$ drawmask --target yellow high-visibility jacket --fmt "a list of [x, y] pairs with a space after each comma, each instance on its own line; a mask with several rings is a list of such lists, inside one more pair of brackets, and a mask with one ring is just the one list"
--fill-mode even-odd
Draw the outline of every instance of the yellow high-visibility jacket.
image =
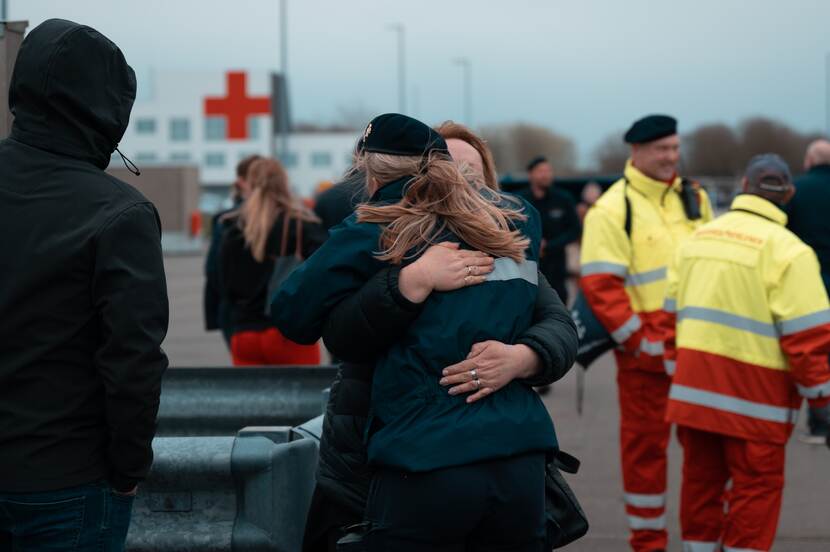
[[[663, 371], [663, 345], [659, 325], [665, 293], [667, 265], [679, 242], [712, 217], [712, 209], [706, 193], [701, 189], [698, 193], [702, 219], [692, 221], [686, 217], [680, 197], [681, 179], [676, 177], [671, 184], [651, 179], [629, 163], [625, 167], [624, 177], [609, 188], [586, 215], [582, 241], [580, 286], [593, 312], [617, 343], [641, 357], [638, 366], [644, 370]], [[630, 203], [631, 233], [630, 238], [625, 231], [626, 195]]]
[[672, 323], [666, 327], [666, 362], [676, 362], [667, 415], [669, 421], [703, 430], [751, 440], [784, 444], [789, 437], [803, 396], [815, 406], [826, 404], [830, 395], [830, 309], [815, 253], [785, 227], [787, 215], [768, 200], [754, 195], [740, 195], [734, 200], [731, 211], [699, 229], [679, 247], [669, 271], [665, 311], [676, 312], [676, 342]]

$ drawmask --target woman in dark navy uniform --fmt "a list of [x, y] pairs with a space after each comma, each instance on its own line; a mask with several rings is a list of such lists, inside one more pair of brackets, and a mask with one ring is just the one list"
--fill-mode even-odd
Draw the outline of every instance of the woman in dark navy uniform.
[[[366, 170], [371, 201], [331, 233], [330, 240], [288, 279], [272, 302], [275, 323], [286, 336], [303, 344], [318, 340], [329, 311], [385, 266], [410, 263], [430, 244], [449, 241], [496, 256], [495, 267], [482, 284], [448, 292], [433, 292], [425, 301], [420, 314], [405, 333], [377, 359], [374, 373], [368, 434], [368, 460], [377, 468], [367, 506], [367, 518], [373, 526], [369, 539], [369, 550], [543, 550], [544, 537], [544, 460], [557, 447], [552, 422], [542, 402], [529, 386], [515, 380], [484, 400], [469, 405], [462, 396], [448, 394], [439, 382], [442, 369], [463, 360], [474, 343], [490, 339], [512, 344], [530, 325], [537, 292], [537, 261], [541, 237], [538, 215], [519, 199], [508, 199], [495, 192], [474, 192], [449, 157], [444, 140], [425, 125], [411, 118], [395, 114], [377, 117], [366, 129], [359, 165]], [[474, 387], [479, 381], [473, 369], [468, 376]]]

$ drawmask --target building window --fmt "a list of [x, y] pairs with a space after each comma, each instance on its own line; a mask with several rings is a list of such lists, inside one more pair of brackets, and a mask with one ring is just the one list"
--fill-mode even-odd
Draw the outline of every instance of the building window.
[[295, 152], [287, 152], [280, 154], [279, 158], [282, 163], [286, 169], [294, 168], [298, 166], [299, 161], [298, 156]]
[[225, 140], [226, 136], [226, 117], [207, 117], [205, 120], [205, 139], [208, 141], [218, 141]]
[[213, 168], [224, 167], [226, 162], [225, 154], [220, 152], [213, 152], [205, 154], [205, 166]]
[[260, 123], [261, 117], [253, 116], [247, 117], [247, 121], [248, 139], [260, 139]]
[[154, 134], [156, 131], [156, 123], [155, 119], [147, 118], [140, 118], [136, 120], [136, 134]]
[[190, 140], [190, 121], [185, 118], [174, 118], [170, 120], [170, 139], [173, 141], [186, 141]]
[[137, 152], [135, 160], [138, 163], [153, 163], [157, 161], [157, 154], [150, 152]]
[[191, 161], [191, 156], [189, 152], [175, 152], [170, 154], [170, 161], [173, 162], [186, 163]]
[[322, 168], [325, 167], [330, 167], [332, 163], [332, 155], [328, 152], [313, 152], [311, 155], [311, 163], [312, 167]]

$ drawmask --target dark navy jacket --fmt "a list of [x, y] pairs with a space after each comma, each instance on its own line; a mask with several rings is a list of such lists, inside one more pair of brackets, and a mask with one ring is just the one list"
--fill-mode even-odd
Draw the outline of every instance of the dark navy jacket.
[[784, 208], [788, 215], [788, 228], [807, 244], [814, 249], [820, 263], [822, 276], [826, 288], [830, 293], [830, 215], [830, 165], [819, 165], [812, 168], [805, 174], [795, 179], [796, 193], [791, 202]]
[[[449, 292], [433, 292], [403, 338], [379, 357], [374, 373], [369, 428], [368, 454], [370, 463], [412, 471], [424, 471], [535, 451], [551, 451], [557, 446], [551, 418], [537, 394], [527, 385], [516, 380], [486, 399], [467, 405], [464, 397], [450, 396], [439, 383], [441, 370], [464, 359], [474, 343], [492, 339], [512, 344], [531, 324], [537, 292], [537, 264], [541, 233], [538, 213], [523, 201], [528, 220], [516, 225], [532, 242], [521, 265], [509, 259], [496, 259], [496, 269], [484, 284]], [[377, 224], [358, 223], [354, 214], [333, 230], [328, 241], [288, 278], [272, 302], [275, 324], [288, 339], [307, 344], [319, 339], [328, 313], [337, 303], [360, 288], [374, 274], [388, 264], [376, 259], [382, 228]], [[398, 202], [402, 197], [406, 179], [387, 184], [374, 195], [372, 202]]]

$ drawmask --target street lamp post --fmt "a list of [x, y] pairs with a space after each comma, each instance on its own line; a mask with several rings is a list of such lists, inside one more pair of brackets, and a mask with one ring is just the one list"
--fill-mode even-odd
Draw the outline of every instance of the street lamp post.
[[472, 110], [472, 98], [471, 75], [471, 64], [470, 59], [466, 57], [453, 59], [453, 63], [461, 67], [463, 71], [463, 102], [464, 118], [465, 124], [472, 127], [473, 123]]
[[388, 25], [388, 29], [396, 32], [398, 36], [398, 104], [398, 108], [400, 113], [404, 114], [406, 110], [406, 89], [405, 66], [405, 29], [404, 25], [400, 23]]
[[283, 82], [282, 91], [280, 95], [279, 117], [280, 125], [280, 155], [287, 159], [288, 151], [288, 82], [287, 73], [288, 69], [287, 12], [287, 0], [280, 0], [280, 62]]

